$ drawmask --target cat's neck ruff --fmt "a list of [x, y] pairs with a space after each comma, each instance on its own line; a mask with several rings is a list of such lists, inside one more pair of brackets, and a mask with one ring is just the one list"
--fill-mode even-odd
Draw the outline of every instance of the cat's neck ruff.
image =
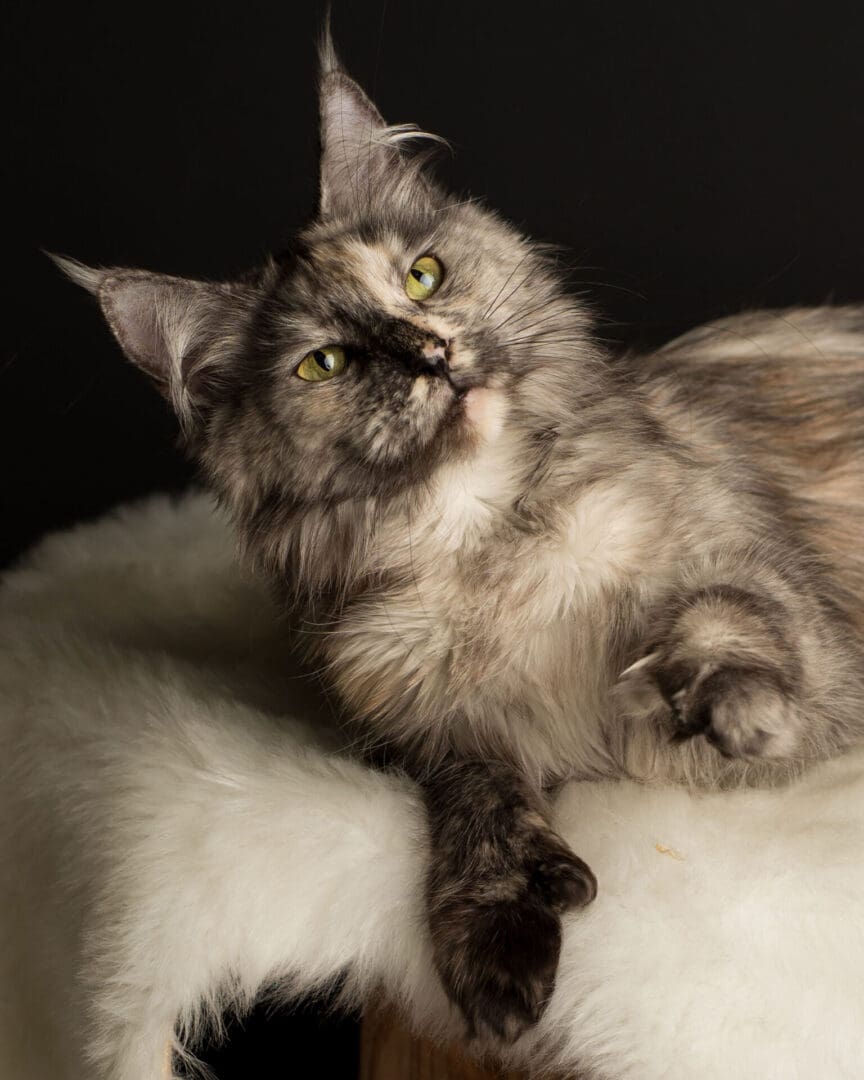
[[421, 542], [439, 553], [451, 553], [474, 548], [483, 541], [509, 511], [525, 484], [526, 449], [523, 437], [506, 427], [507, 405], [505, 396], [499, 390], [477, 387], [466, 395], [466, 420], [477, 432], [477, 450], [472, 456], [441, 466], [428, 486], [429, 494], [424, 507], [424, 535]]

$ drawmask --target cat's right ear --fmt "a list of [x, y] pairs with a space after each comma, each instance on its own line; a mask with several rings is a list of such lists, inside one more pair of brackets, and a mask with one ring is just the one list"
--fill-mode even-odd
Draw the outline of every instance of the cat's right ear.
[[186, 279], [134, 269], [89, 267], [75, 260], [47, 253], [66, 275], [97, 298], [106, 321], [127, 357], [148, 374], [161, 393], [173, 404], [183, 424], [193, 423], [196, 411], [215, 398], [240, 352], [249, 314], [248, 297], [230, 285]]

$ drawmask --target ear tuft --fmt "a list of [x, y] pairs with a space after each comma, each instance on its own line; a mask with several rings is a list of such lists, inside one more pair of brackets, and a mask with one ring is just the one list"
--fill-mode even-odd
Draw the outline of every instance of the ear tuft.
[[334, 73], [344, 73], [343, 69], [334, 45], [331, 26], [331, 13], [328, 5], [318, 44], [318, 52], [320, 79], [322, 83], [326, 77]]
[[75, 283], [84, 288], [92, 294], [98, 296], [104, 280], [108, 272], [100, 269], [90, 267], [77, 260], [50, 252], [42, 252], [69, 278]]

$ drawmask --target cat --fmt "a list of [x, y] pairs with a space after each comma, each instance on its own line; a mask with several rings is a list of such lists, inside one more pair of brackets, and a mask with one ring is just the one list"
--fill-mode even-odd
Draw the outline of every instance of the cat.
[[864, 360], [854, 347], [864, 326], [864, 306], [751, 314], [692, 332], [651, 356], [613, 355], [594, 337], [589, 308], [563, 288], [554, 256], [477, 202], [447, 196], [411, 145], [434, 138], [409, 125], [390, 126], [341, 66], [327, 32], [320, 50], [321, 167], [319, 212], [289, 250], [237, 281], [217, 284], [122, 268], [96, 269], [56, 256], [65, 273], [96, 295], [116, 340], [176, 409], [190, 454], [233, 517], [242, 555], [271, 580], [289, 611], [296, 639], [337, 696], [354, 745], [407, 770], [425, 793], [430, 832], [427, 908], [437, 972], [473, 1037], [514, 1041], [539, 1018], [554, 987], [562, 911], [591, 903], [598, 887], [590, 868], [558, 838], [548, 820], [544, 790], [566, 778], [624, 777], [711, 787], [781, 782], [859, 739], [864, 721]]

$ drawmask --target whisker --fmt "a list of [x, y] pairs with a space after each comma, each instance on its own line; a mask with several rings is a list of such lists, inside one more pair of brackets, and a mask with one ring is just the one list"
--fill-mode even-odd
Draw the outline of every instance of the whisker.
[[435, 210], [434, 213], [437, 214], [466, 205], [474, 203], [482, 202], [482, 196], [473, 196], [460, 201], [450, 203]]
[[580, 279], [569, 282], [572, 285], [584, 285], [592, 287], [601, 287], [626, 293], [646, 302], [648, 298], [642, 293], [628, 287], [602, 281]]
[[529, 257], [530, 253], [526, 253], [518, 262], [499, 290], [489, 307], [482, 317], [484, 320], [487, 319], [495, 308], [496, 303], [503, 292], [518, 270]]
[[548, 298], [544, 297], [535, 304], [528, 308], [520, 308], [505, 317], [502, 321], [492, 328], [492, 333], [496, 333], [515, 318], [517, 319], [517, 325], [519, 325], [525, 320], [534, 314], [545, 309], [549, 306]]
[[[542, 326], [547, 325], [551, 322], [556, 321], [567, 320], [567, 314], [561, 310], [553, 310], [546, 317], [532, 324], [530, 328], [532, 332]], [[521, 330], [524, 322], [529, 317], [529, 313], [525, 313], [516, 323], [517, 330]], [[496, 326], [495, 330], [500, 332], [501, 328], [511, 321], [512, 316]], [[541, 305], [533, 310], [536, 311], [546, 305]], [[531, 314], [535, 313], [532, 310]]]

